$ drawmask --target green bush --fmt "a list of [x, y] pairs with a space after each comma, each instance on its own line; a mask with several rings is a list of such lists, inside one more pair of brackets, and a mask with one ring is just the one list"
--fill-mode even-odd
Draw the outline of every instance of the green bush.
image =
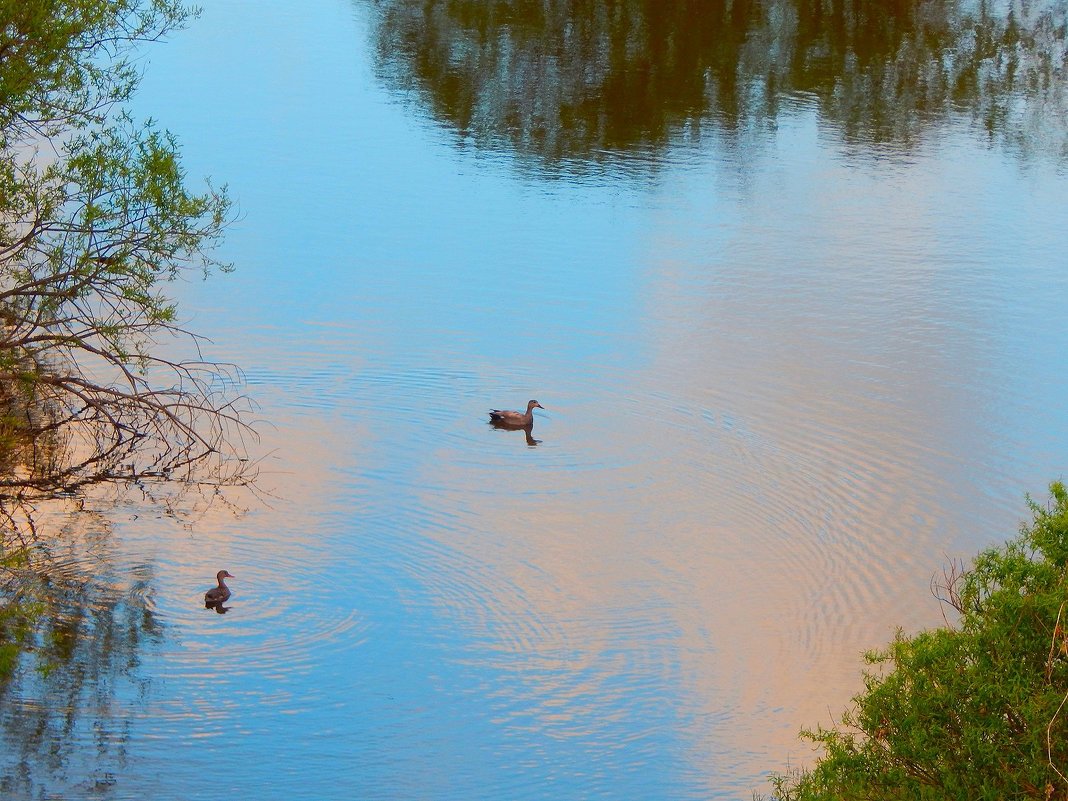
[[1044, 507], [1028, 499], [1033, 518], [1012, 541], [979, 554], [970, 569], [950, 567], [934, 586], [939, 599], [953, 609], [956, 624], [906, 637], [900, 630], [887, 648], [866, 655], [865, 687], [836, 727], [801, 733], [820, 747], [823, 753], [813, 768], [773, 778], [775, 797], [787, 801], [814, 801], [818, 799], [975, 799], [1067, 799], [1068, 795], [1068, 615], [1068, 491], [1060, 481], [1052, 483], [1050, 502]]

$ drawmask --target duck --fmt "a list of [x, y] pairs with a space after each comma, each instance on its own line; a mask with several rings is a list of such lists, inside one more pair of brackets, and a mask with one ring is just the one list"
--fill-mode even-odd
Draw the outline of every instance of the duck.
[[206, 606], [211, 606], [221, 604], [230, 598], [231, 592], [224, 582], [224, 578], [237, 578], [224, 569], [217, 572], [217, 579], [218, 585], [208, 590], [205, 594], [204, 598]]
[[500, 410], [494, 409], [489, 411], [490, 421], [495, 425], [519, 428], [525, 428], [533, 426], [533, 408], [544, 408], [538, 401], [533, 399], [528, 401], [526, 413], [509, 410]]

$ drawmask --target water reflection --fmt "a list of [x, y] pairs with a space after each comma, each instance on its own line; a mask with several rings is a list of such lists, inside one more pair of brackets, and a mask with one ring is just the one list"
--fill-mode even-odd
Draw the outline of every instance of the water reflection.
[[[514, 180], [512, 128], [472, 125], [467, 134], [509, 149], [465, 152], [372, 81], [353, 43], [366, 41], [344, 4], [222, 3], [189, 32], [196, 42], [159, 78], [165, 110], [187, 109], [177, 127], [241, 193], [250, 216], [236, 243], [235, 292], [187, 288], [223, 358], [241, 363], [267, 420], [273, 504], [239, 523], [217, 516], [193, 535], [146, 520], [121, 532], [131, 553], [158, 554], [160, 607], [168, 640], [147, 669], [159, 690], [135, 723], [129, 782], [159, 777], [149, 797], [206, 797], [206, 777], [224, 776], [256, 798], [749, 798], [763, 771], [801, 757], [795, 731], [839, 710], [859, 683], [859, 652], [928, 619], [928, 580], [947, 552], [961, 555], [1014, 527], [1023, 488], [1040, 489], [1067, 449], [1063, 413], [1064, 225], [1051, 226], [1065, 187], [1046, 170], [1029, 180], [957, 125], [951, 149], [921, 148], [913, 163], [873, 164], [870, 146], [844, 153], [818, 97], [797, 114], [739, 113], [731, 129], [713, 104], [676, 113], [656, 140], [637, 124], [619, 146], [630, 152], [665, 141], [661, 187], [574, 180]], [[514, 406], [529, 386], [550, 401], [552, 428], [532, 452], [514, 431], [486, 431], [486, 399]], [[200, 608], [207, 575], [231, 565], [243, 579], [234, 617]], [[744, 198], [722, 188], [745, 140], [756, 142]], [[730, 132], [699, 152], [670, 141], [689, 130]], [[404, 71], [391, 86], [423, 90], [407, 68], [420, 43], [396, 40]], [[382, 1], [360, 16], [360, 25], [417, 7]], [[670, 82], [661, 97], [634, 103], [636, 121], [672, 99]], [[500, 46], [539, 47], [496, 23]], [[581, 16], [629, 6], [573, 3], [566, 13]], [[277, 193], [279, 181], [301, 188], [299, 204]], [[527, 4], [507, 2], [492, 13], [526, 15]], [[646, 4], [665, 18], [682, 5]], [[293, 766], [265, 778], [262, 764]]]
[[785, 103], [815, 103], [822, 118], [846, 142], [883, 143], [907, 150], [952, 115], [965, 114], [989, 137], [1024, 151], [1043, 150], [1063, 159], [1068, 153], [1065, 32], [1068, 13], [1061, 2], [968, 2], [964, 0], [741, 0], [720, 5], [691, 0], [549, 0], [487, 4], [481, 0], [381, 0], [374, 4], [379, 74], [392, 84], [416, 93], [437, 118], [453, 126], [462, 138], [484, 147], [504, 147], [571, 170], [576, 159], [598, 162], [613, 154], [656, 149], [678, 140], [700, 140], [710, 131], [729, 142], [744, 137], [745, 131], [773, 126]]
[[493, 429], [503, 431], [524, 431], [526, 444], [531, 447], [541, 444], [542, 440], [535, 439], [533, 436], [533, 426], [516, 426], [494, 421], [491, 421], [489, 424]]
[[100, 798], [112, 796], [116, 776], [126, 759], [132, 704], [142, 700], [148, 684], [137, 675], [144, 653], [162, 643], [165, 633], [155, 611], [154, 568], [146, 562], [117, 568], [112, 558], [110, 525], [101, 515], [77, 510], [61, 520], [40, 521], [38, 531], [49, 535], [37, 542], [17, 582], [18, 598], [3, 597], [5, 614], [21, 614], [25, 628], [15, 669], [0, 682], [0, 795], [7, 798], [53, 797], [59, 788]]

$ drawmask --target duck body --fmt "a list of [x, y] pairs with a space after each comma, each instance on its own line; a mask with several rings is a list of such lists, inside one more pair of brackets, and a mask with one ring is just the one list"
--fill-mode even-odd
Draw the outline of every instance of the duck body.
[[204, 599], [207, 606], [212, 606], [220, 604], [229, 599], [231, 593], [224, 581], [225, 578], [236, 578], [225, 570], [220, 570], [217, 574], [217, 586], [210, 589], [205, 593]]
[[545, 408], [536, 400], [529, 400], [525, 413], [509, 410], [502, 410], [492, 409], [489, 413], [491, 423], [497, 426], [516, 428], [528, 428], [533, 426], [533, 408]]

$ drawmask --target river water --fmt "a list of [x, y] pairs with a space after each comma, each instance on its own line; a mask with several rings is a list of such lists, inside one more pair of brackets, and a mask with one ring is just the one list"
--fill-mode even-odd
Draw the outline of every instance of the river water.
[[[945, 565], [1012, 536], [1048, 483], [1068, 470], [1068, 155], [1064, 8], [1055, 4], [731, 2], [413, 2], [404, 0], [227, 0], [146, 53], [136, 108], [180, 137], [191, 182], [226, 181], [240, 209], [221, 254], [237, 271], [175, 286], [189, 328], [210, 338], [204, 355], [241, 366], [259, 417], [260, 494], [213, 502], [99, 501], [52, 546], [57, 563], [94, 576], [71, 603], [59, 668], [24, 672], [4, 691], [0, 786], [11, 798], [202, 799], [748, 799], [775, 772], [812, 762], [798, 729], [831, 722], [861, 687], [862, 651], [943, 620], [928, 586]], [[491, 429], [488, 408], [521, 408], [538, 398], [532, 432]], [[201, 596], [221, 567], [235, 574], [227, 615], [204, 609]]]

